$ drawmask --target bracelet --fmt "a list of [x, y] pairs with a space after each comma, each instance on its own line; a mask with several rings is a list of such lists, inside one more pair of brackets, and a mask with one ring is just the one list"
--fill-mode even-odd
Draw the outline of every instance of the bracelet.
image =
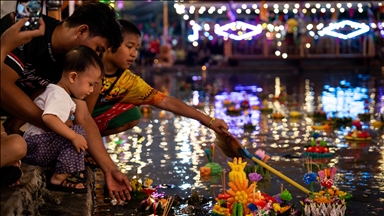
[[210, 127], [216, 119], [215, 117], [212, 117], [207, 127], [210, 128]]

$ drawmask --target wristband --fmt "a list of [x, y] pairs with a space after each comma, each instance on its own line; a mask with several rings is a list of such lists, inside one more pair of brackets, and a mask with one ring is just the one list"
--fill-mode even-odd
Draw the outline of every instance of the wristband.
[[207, 127], [210, 128], [210, 127], [216, 119], [215, 117], [212, 117]]

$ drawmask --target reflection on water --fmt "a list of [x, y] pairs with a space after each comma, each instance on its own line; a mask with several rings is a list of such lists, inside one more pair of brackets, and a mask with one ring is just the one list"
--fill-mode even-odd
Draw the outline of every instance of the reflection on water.
[[[140, 179], [153, 178], [153, 185], [175, 185], [171, 188], [158, 189], [168, 195], [176, 194], [182, 197], [188, 197], [195, 190], [208, 198], [220, 193], [220, 178], [215, 176], [201, 178], [199, 171], [208, 161], [203, 150], [215, 142], [215, 136], [213, 132], [202, 125], [197, 121], [155, 109], [151, 114], [144, 117], [137, 127], [130, 131], [105, 138], [105, 143], [111, 156], [119, 168], [131, 178], [136, 176]], [[253, 152], [257, 149], [264, 149], [271, 157], [268, 163], [273, 167], [303, 185], [302, 178], [306, 171], [304, 160], [301, 156], [305, 145], [309, 144], [311, 139], [313, 120], [305, 115], [299, 120], [286, 118], [279, 121], [274, 120], [256, 110], [250, 110], [243, 112], [238, 116], [228, 116], [222, 101], [229, 99], [239, 104], [246, 97], [252, 105], [261, 105], [259, 87], [255, 86], [249, 91], [245, 88], [236, 93], [226, 93], [216, 96], [214, 100], [206, 99], [204, 93], [202, 111], [211, 116], [224, 119], [230, 127], [230, 132], [234, 134], [246, 148]], [[335, 185], [341, 189], [352, 193], [354, 198], [348, 206], [349, 215], [362, 215], [381, 214], [384, 201], [384, 140], [383, 129], [368, 128], [370, 122], [366, 122], [366, 128], [370, 129], [372, 140], [368, 142], [347, 142], [344, 137], [353, 128], [347, 127], [333, 129], [330, 133], [320, 132], [321, 137], [331, 146], [330, 151], [334, 153], [334, 157], [327, 159], [322, 158], [314, 161], [321, 167], [329, 166], [338, 168]], [[350, 116], [354, 118], [357, 114], [365, 112], [366, 100], [369, 99], [368, 112], [374, 113], [373, 107], [377, 108], [380, 101], [373, 103], [372, 88], [365, 87], [349, 86], [344, 83], [339, 84], [343, 86], [325, 86], [319, 100], [314, 95], [321, 95], [313, 89], [312, 81], [308, 79], [303, 82], [304, 90], [304, 98], [299, 109], [304, 113], [309, 113], [321, 107], [330, 115], [335, 113], [339, 116]], [[305, 196], [301, 191], [291, 186], [272, 174], [271, 180], [259, 185], [267, 194], [274, 194], [279, 193], [281, 183], [291, 192], [297, 202]], [[135, 206], [114, 207], [99, 200], [96, 215], [118, 215], [132, 213]], [[228, 170], [227, 162], [231, 160], [223, 155], [221, 151], [217, 149], [213, 160]], [[243, 125], [250, 121], [255, 127], [255, 131], [244, 131]], [[191, 100], [191, 104], [198, 104], [196, 94], [190, 94], [196, 96]], [[284, 89], [275, 86], [276, 92]], [[291, 110], [299, 108], [287, 105]], [[315, 185], [315, 189], [320, 189], [320, 185]]]
[[369, 112], [369, 102], [368, 88], [354, 87], [349, 86], [349, 83], [344, 82], [340, 82], [343, 86], [336, 87], [324, 86], [325, 89], [322, 94], [322, 98], [323, 108], [326, 113], [330, 113], [334, 114], [333, 117], [350, 117], [355, 118], [358, 114], [362, 113]]

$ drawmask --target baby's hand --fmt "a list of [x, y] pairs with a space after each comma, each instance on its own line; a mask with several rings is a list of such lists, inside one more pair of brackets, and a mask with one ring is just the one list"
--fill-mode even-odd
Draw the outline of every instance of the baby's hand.
[[72, 127], [73, 125], [73, 123], [71, 119], [68, 119], [65, 123], [68, 127]]
[[74, 146], [76, 149], [76, 151], [80, 153], [80, 151], [86, 151], [88, 148], [86, 139], [81, 135], [80, 134], [76, 134], [76, 136], [71, 141]]

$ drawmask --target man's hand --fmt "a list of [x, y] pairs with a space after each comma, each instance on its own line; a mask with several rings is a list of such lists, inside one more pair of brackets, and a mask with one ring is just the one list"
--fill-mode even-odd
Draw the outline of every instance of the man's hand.
[[110, 197], [113, 199], [116, 198], [119, 204], [122, 201], [129, 200], [131, 199], [130, 192], [132, 189], [128, 180], [127, 176], [120, 171], [116, 169], [109, 172], [104, 173], [105, 177], [106, 186], [108, 187]]
[[76, 134], [76, 135], [71, 141], [73, 145], [76, 149], [76, 150], [79, 154], [81, 151], [85, 152], [88, 148], [87, 142], [85, 138], [81, 135], [80, 134]]
[[39, 19], [39, 23], [40, 25], [39, 29], [35, 30], [30, 30], [20, 31], [20, 30], [28, 20], [28, 18], [25, 18], [21, 19], [6, 30], [1, 36], [1, 49], [5, 51], [6, 53], [10, 52], [14, 49], [23, 44], [27, 43], [32, 40], [32, 38], [36, 37], [43, 36], [45, 31], [45, 24], [42, 18]]

